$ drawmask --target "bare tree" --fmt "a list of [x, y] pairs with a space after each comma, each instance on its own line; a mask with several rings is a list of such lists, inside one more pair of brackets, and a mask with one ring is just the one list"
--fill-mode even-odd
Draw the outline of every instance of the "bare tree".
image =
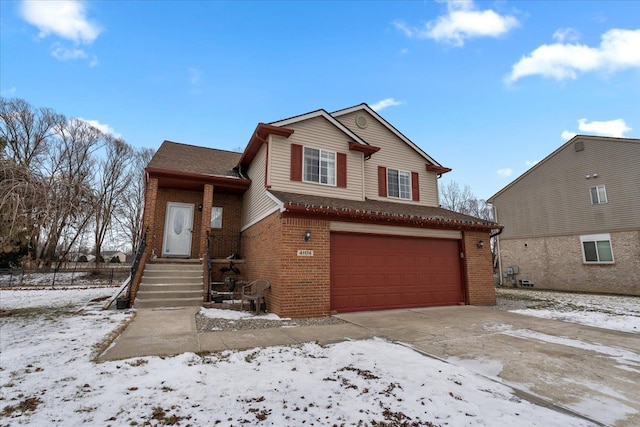
[[39, 167], [35, 164], [46, 155], [47, 145], [55, 134], [55, 129], [65, 120], [63, 116], [47, 108], [35, 109], [23, 99], [10, 99], [0, 98], [0, 136], [5, 140], [8, 153], [7, 158], [11, 159], [17, 164], [28, 168]]
[[98, 174], [95, 186], [96, 192], [94, 246], [97, 264], [100, 257], [103, 242], [107, 233], [112, 225], [118, 202], [122, 197], [131, 180], [130, 166], [133, 162], [133, 148], [121, 139], [108, 138], [105, 147], [105, 156], [99, 161]]
[[462, 190], [456, 181], [451, 181], [440, 188], [440, 203], [441, 207], [460, 213], [491, 221], [493, 220], [493, 213], [491, 207], [487, 204], [485, 200], [477, 198], [473, 193], [470, 187], [466, 184]]
[[[79, 236], [92, 218], [95, 211], [96, 197], [92, 188], [92, 183], [95, 171], [95, 161], [94, 154], [104, 142], [104, 135], [97, 129], [84, 121], [77, 119], [72, 119], [56, 128], [57, 143], [52, 149], [46, 166], [47, 186], [49, 196], [46, 208], [41, 214], [40, 233], [39, 238], [44, 240], [40, 244], [37, 259], [47, 263], [53, 261], [58, 253], [58, 257], [65, 257]], [[63, 233], [67, 234], [65, 241], [69, 243], [65, 248], [58, 248]]]
[[129, 184], [124, 190], [120, 200], [115, 218], [119, 225], [119, 227], [131, 245], [131, 252], [135, 251], [140, 242], [145, 193], [145, 176], [144, 169], [150, 161], [154, 154], [154, 150], [146, 148], [140, 148], [134, 152], [134, 159], [130, 166], [130, 171], [131, 179]]

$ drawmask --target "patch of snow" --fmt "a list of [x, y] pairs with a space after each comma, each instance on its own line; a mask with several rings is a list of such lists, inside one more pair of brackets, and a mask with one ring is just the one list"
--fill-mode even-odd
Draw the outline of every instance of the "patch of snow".
[[243, 311], [206, 308], [200, 308], [200, 314], [208, 318], [214, 318], [230, 320], [254, 319], [267, 320], [274, 320], [276, 321], [281, 320], [283, 321], [291, 319], [287, 318], [280, 318], [278, 315], [271, 313], [262, 314], [257, 316], [249, 312]]
[[589, 294], [520, 289], [497, 288], [496, 293], [498, 298], [526, 303], [529, 307], [525, 309], [508, 310], [517, 313], [532, 316], [570, 322], [607, 329], [635, 333], [640, 333], [640, 297], [615, 295]]
[[608, 356], [618, 361], [619, 363], [634, 366], [640, 366], [640, 355], [619, 347], [613, 347], [597, 344], [592, 344], [576, 339], [565, 337], [554, 336], [538, 332], [525, 329], [517, 329], [519, 330], [506, 331], [502, 332], [503, 334], [526, 339], [534, 339], [545, 342], [567, 346], [591, 351]]
[[[27, 399], [34, 399], [33, 410], [17, 410], [3, 418], [3, 425], [154, 425], [175, 424], [235, 426], [240, 425], [369, 425], [406, 423], [446, 425], [589, 426], [587, 422], [517, 398], [510, 387], [493, 382], [466, 369], [424, 356], [408, 348], [379, 339], [348, 341], [324, 347], [312, 343], [296, 346], [279, 346], [241, 351], [228, 351], [207, 355], [186, 353], [173, 357], [147, 357], [100, 363], [92, 362], [95, 347], [132, 315], [130, 311], [100, 310], [100, 304], [88, 304], [94, 292], [87, 289], [71, 302], [67, 291], [49, 290], [47, 297], [40, 297], [42, 312], [27, 316], [14, 315], [0, 318], [2, 334], [0, 368], [4, 408], [16, 408]], [[51, 301], [65, 302], [82, 309], [71, 314], [48, 315], [46, 309]], [[26, 298], [17, 297], [2, 291], [3, 306], [10, 308], [25, 304]]]
[[634, 333], [640, 333], [640, 316], [636, 315], [618, 314], [613, 314], [589, 311], [563, 311], [543, 309], [521, 309], [511, 311], [520, 314], [543, 318], [552, 319], [581, 324], [588, 326]]

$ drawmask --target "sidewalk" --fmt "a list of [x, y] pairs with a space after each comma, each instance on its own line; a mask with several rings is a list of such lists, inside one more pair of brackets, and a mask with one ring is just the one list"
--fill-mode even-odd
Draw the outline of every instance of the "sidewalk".
[[181, 308], [138, 309], [135, 317], [123, 332], [105, 352], [98, 357], [99, 361], [117, 360], [136, 357], [173, 355], [188, 352], [213, 352], [233, 349], [240, 350], [256, 347], [263, 347], [277, 345], [291, 345], [308, 342], [316, 342], [323, 345], [351, 339], [363, 339], [373, 337], [374, 333], [366, 328], [350, 323], [320, 326], [312, 326], [288, 328], [278, 328], [232, 331], [204, 332], [198, 333], [195, 321], [195, 316], [200, 307], [179, 307]]

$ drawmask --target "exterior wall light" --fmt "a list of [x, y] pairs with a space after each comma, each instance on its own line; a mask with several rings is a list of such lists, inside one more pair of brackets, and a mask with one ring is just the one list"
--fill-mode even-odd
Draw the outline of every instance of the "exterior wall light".
[[198, 205], [198, 210], [201, 211], [203, 210], [203, 205], [201, 204]]
[[306, 242], [310, 241], [311, 236], [311, 232], [312, 231], [308, 230], [306, 231], [305, 232], [304, 237], [304, 241]]
[[480, 249], [482, 249], [484, 245], [484, 241], [483, 240], [479, 240], [477, 244], [477, 248]]

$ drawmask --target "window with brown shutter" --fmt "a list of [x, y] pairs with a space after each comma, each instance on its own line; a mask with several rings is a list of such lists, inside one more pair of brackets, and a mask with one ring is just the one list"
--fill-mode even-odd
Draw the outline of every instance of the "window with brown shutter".
[[416, 171], [411, 173], [412, 178], [411, 182], [412, 192], [412, 200], [414, 201], [418, 201], [420, 200], [419, 189], [419, 175]]
[[291, 160], [290, 179], [293, 181], [302, 181], [302, 158], [303, 148], [301, 145], [293, 144], [291, 146]]

